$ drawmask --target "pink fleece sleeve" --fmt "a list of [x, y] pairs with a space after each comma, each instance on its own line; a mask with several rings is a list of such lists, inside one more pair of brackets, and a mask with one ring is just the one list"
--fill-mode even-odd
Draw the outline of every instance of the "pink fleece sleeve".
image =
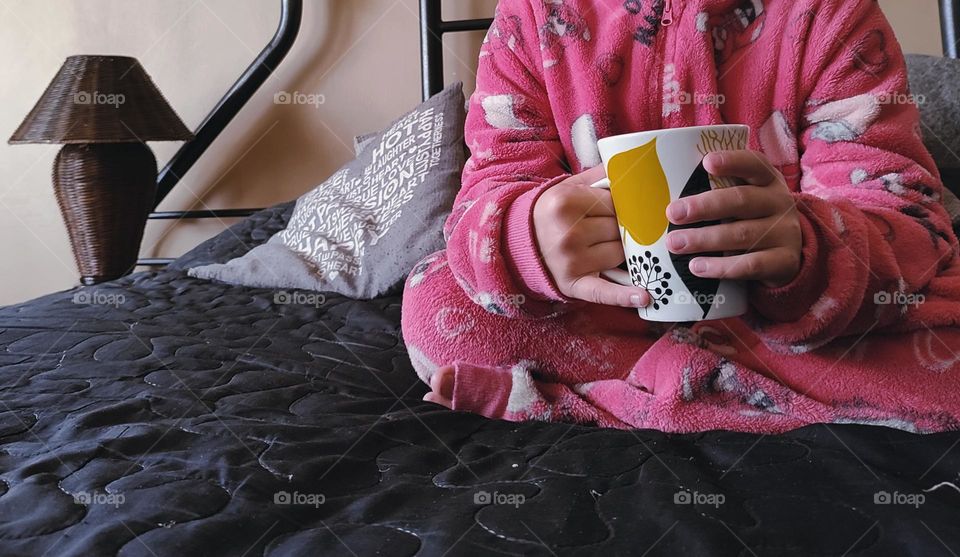
[[546, 269], [535, 238], [532, 220], [533, 208], [540, 193], [568, 176], [563, 152], [542, 77], [536, 26], [528, 0], [502, 0], [480, 54], [476, 92], [471, 96], [464, 137], [471, 153], [464, 170], [462, 186], [445, 226], [448, 259], [455, 277], [471, 298], [492, 313], [519, 318], [535, 318], [555, 313], [554, 302], [569, 301], [557, 289]]
[[957, 254], [957, 241], [941, 199], [942, 184], [930, 154], [922, 144], [918, 109], [910, 100], [905, 60], [890, 26], [875, 0], [824, 1], [812, 21], [803, 55], [800, 99], [806, 99], [800, 133], [802, 180], [801, 192], [795, 194], [804, 238], [802, 270], [793, 282], [780, 288], [755, 287], [751, 300], [759, 316], [759, 333], [769, 345], [796, 352], [811, 349], [840, 336], [857, 335], [897, 323], [913, 299]]
[[606, 381], [573, 385], [541, 381], [535, 378], [528, 362], [522, 362], [512, 367], [489, 368], [458, 361], [455, 365], [455, 378], [452, 410], [476, 413], [492, 419], [502, 419], [510, 421], [556, 421], [610, 428], [625, 428], [630, 426], [590, 400], [589, 391], [593, 385], [606, 383], [616, 385], [614, 398], [620, 401], [628, 401], [639, 392], [624, 380]]

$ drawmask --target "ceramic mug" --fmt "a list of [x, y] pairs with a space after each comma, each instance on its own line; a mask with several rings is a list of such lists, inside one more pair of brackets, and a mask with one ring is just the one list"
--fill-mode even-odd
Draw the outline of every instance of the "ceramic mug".
[[703, 159], [708, 152], [747, 149], [750, 130], [746, 125], [715, 125], [650, 131], [602, 138], [597, 144], [608, 176], [591, 187], [610, 189], [621, 231], [627, 270], [617, 269], [602, 273], [606, 279], [624, 285], [644, 288], [650, 294], [651, 304], [639, 310], [640, 317], [650, 321], [669, 322], [689, 322], [729, 318], [744, 314], [747, 309], [746, 285], [741, 281], [700, 278], [689, 272], [689, 263], [696, 256], [722, 256], [722, 253], [674, 254], [667, 249], [666, 235], [673, 230], [696, 228], [714, 225], [720, 222], [702, 222], [685, 225], [674, 225], [666, 218], [666, 208], [673, 200], [743, 183], [733, 178], [712, 176], [703, 168]]

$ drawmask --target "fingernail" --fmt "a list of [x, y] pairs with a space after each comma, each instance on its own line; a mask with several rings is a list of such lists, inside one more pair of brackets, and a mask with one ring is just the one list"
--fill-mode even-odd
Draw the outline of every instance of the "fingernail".
[[636, 307], [643, 307], [642, 302], [642, 297], [639, 295], [632, 295], [630, 298], [631, 304]]
[[667, 239], [668, 247], [672, 250], [680, 250], [687, 246], [687, 241], [686, 237], [682, 234], [670, 234]]
[[687, 214], [687, 207], [685, 202], [680, 201], [676, 201], [668, 206], [668, 215], [671, 219], [676, 220], [680, 220], [686, 218]]
[[707, 267], [706, 263], [699, 259], [696, 259], [690, 262], [690, 268], [691, 272], [696, 273], [702, 273], [706, 271]]

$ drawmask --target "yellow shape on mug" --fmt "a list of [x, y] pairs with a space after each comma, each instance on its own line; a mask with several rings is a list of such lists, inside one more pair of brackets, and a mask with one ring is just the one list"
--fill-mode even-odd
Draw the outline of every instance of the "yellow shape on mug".
[[666, 231], [669, 225], [666, 215], [666, 209], [671, 200], [669, 185], [657, 154], [655, 138], [651, 143], [617, 154], [609, 160], [607, 171], [611, 184], [611, 192], [617, 212], [620, 225], [624, 227], [638, 244], [647, 246], [655, 244]]

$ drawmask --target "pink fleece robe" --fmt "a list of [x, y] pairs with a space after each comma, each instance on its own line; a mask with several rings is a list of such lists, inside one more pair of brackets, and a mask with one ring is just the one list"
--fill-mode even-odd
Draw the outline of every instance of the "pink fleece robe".
[[[942, 182], [920, 135], [918, 110], [910, 100], [905, 63], [896, 39], [876, 0], [502, 0], [480, 54], [477, 89], [470, 102], [465, 138], [472, 154], [464, 171], [462, 188], [445, 228], [448, 248], [421, 261], [406, 283], [402, 326], [413, 364], [424, 381], [441, 365], [455, 364], [454, 408], [510, 420], [540, 419], [683, 432], [717, 429], [775, 433], [817, 422], [875, 423], [922, 433], [960, 427], [960, 268], [957, 240], [940, 199]], [[642, 321], [635, 311], [572, 300], [560, 293], [546, 269], [534, 235], [531, 212], [541, 193], [566, 178], [601, 163], [595, 140], [638, 130], [738, 122], [751, 126], [750, 148], [763, 152], [784, 175], [800, 209], [804, 260], [795, 281], [777, 289], [751, 285], [751, 312], [743, 318], [671, 327]]]

